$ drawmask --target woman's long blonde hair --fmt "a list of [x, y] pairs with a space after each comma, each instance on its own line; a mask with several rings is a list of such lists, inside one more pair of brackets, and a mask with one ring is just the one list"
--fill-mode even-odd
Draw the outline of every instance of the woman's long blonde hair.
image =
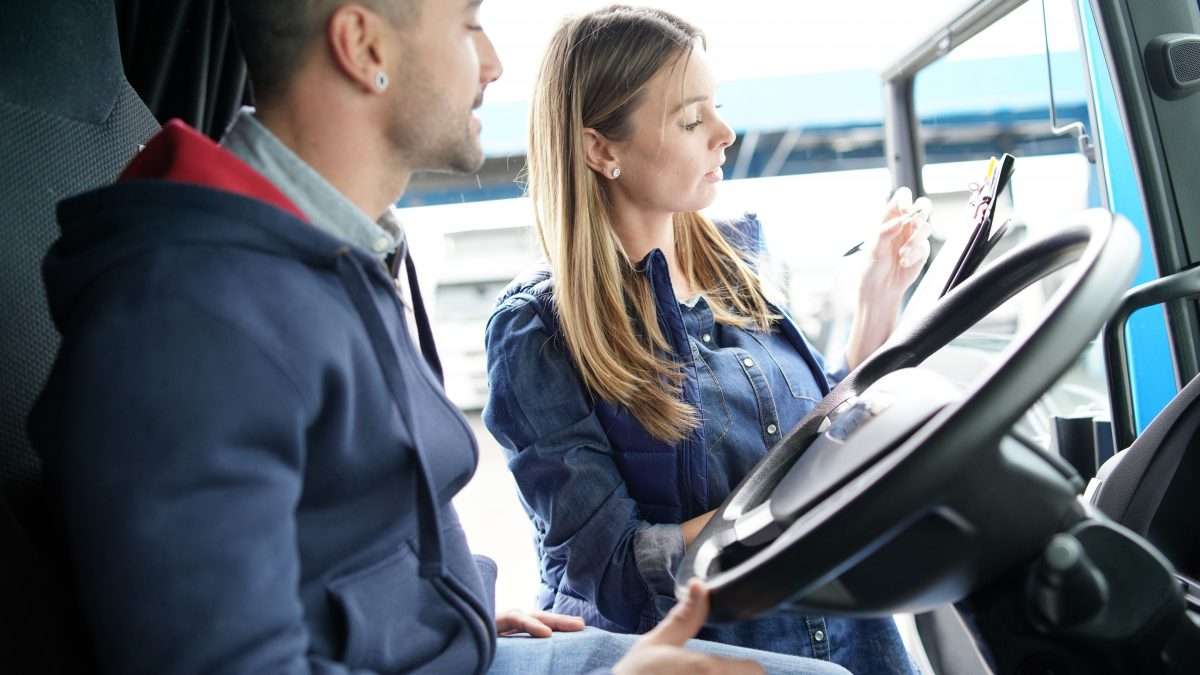
[[[669, 356], [671, 349], [659, 325], [653, 294], [648, 282], [625, 252], [611, 224], [605, 182], [585, 164], [584, 129], [589, 128], [614, 141], [629, 138], [629, 117], [641, 101], [647, 83], [664, 67], [685, 63], [701, 34], [697, 29], [669, 13], [654, 9], [613, 6], [568, 21], [555, 33], [542, 64], [532, 103], [527, 174], [538, 236], [555, 278], [554, 297], [562, 334], [585, 385], [597, 396], [626, 408], [655, 438], [674, 443], [684, 439], [698, 423], [697, 411], [681, 399], [682, 372]], [[704, 293], [718, 323], [768, 330], [773, 319], [758, 276], [711, 221], [697, 212], [674, 214], [676, 253], [683, 276]]]

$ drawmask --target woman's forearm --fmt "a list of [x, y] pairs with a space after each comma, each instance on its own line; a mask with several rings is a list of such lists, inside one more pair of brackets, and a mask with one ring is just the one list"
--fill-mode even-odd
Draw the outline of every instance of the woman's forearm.
[[853, 322], [846, 352], [847, 363], [851, 371], [863, 362], [889, 338], [897, 325], [902, 298], [902, 294], [885, 296], [877, 294], [869, 298], [860, 298]]
[[681, 524], [685, 543], [685, 546], [689, 546], [715, 513], [715, 509], [706, 513], [691, 519]]

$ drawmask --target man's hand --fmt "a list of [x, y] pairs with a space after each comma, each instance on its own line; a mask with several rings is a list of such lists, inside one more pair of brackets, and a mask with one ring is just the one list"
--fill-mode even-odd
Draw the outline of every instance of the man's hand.
[[526, 633], [536, 638], [543, 638], [550, 637], [553, 632], [575, 632], [583, 630], [585, 626], [583, 618], [540, 611], [526, 612], [518, 610], [509, 610], [496, 615], [496, 627], [498, 635], [505, 636]]
[[693, 579], [688, 586], [689, 596], [675, 605], [663, 621], [637, 641], [632, 649], [613, 667], [613, 675], [704, 675], [708, 674], [761, 675], [764, 670], [754, 661], [726, 659], [684, 649], [682, 645], [696, 634], [704, 624], [709, 608], [707, 591], [700, 581]]

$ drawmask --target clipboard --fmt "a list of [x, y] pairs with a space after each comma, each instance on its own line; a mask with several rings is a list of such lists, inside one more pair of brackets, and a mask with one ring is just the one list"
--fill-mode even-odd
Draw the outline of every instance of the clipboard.
[[999, 160], [993, 158], [988, 167], [988, 173], [975, 198], [974, 228], [971, 236], [959, 257], [939, 297], [944, 296], [964, 281], [979, 268], [988, 253], [1007, 230], [1007, 223], [998, 228], [993, 235], [991, 228], [1000, 196], [1008, 184], [1015, 164], [1015, 157], [1005, 152]]

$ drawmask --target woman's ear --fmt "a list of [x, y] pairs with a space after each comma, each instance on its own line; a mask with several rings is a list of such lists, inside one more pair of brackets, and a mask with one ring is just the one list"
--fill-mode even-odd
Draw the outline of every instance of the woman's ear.
[[590, 128], [584, 128], [584, 152], [587, 165], [602, 176], [611, 179], [615, 172], [619, 177], [620, 167], [614, 152], [613, 143], [597, 131]]

